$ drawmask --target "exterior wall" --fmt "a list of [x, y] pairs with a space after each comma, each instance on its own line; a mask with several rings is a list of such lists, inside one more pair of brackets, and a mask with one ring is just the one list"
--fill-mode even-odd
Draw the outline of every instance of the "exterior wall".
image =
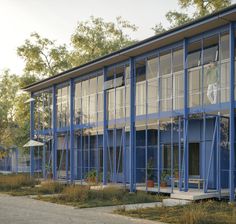
[[[130, 190], [134, 189], [136, 183], [146, 183], [151, 172], [158, 189], [165, 170], [169, 176], [168, 184], [173, 188], [173, 179], [177, 171], [180, 181], [185, 183], [179, 188], [188, 191], [188, 181], [190, 177], [191, 161], [190, 159], [192, 147], [198, 147], [192, 143], [200, 144], [198, 150], [199, 162], [199, 174], [196, 178], [205, 179], [204, 190], [228, 188], [232, 181], [236, 182], [235, 173], [232, 169], [235, 164], [235, 158], [231, 146], [234, 141], [234, 134], [232, 130], [234, 123], [230, 122], [234, 117], [231, 108], [234, 103], [234, 75], [234, 43], [235, 36], [234, 25], [229, 25], [182, 41], [121, 63], [61, 84], [47, 90], [34, 94], [35, 101], [34, 120], [34, 134], [39, 138], [43, 138], [47, 143], [48, 161], [53, 158], [54, 164], [54, 177], [58, 178], [62, 168], [65, 177], [73, 182], [76, 178], [83, 181], [91, 171], [95, 171], [97, 179], [101, 181], [102, 173], [104, 185], [107, 181], [130, 183]], [[165, 157], [170, 160], [169, 167], [165, 169]], [[54, 134], [62, 137], [50, 138]], [[165, 154], [165, 150], [169, 151], [169, 155]]]

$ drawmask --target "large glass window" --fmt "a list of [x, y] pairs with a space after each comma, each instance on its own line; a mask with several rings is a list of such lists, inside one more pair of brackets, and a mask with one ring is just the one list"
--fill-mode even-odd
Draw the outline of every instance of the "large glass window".
[[204, 104], [215, 104], [220, 101], [219, 100], [219, 91], [220, 87], [219, 83], [220, 77], [219, 62], [218, 64], [219, 56], [219, 51], [218, 47], [219, 37], [218, 35], [214, 35], [214, 36], [207, 38], [203, 40], [203, 53], [204, 73]]
[[146, 61], [144, 60], [139, 60], [141, 61], [137, 61], [135, 67], [136, 65], [136, 99], [135, 103], [136, 109], [136, 116], [146, 114]]
[[147, 109], [147, 113], [156, 113], [158, 110], [158, 80], [157, 75], [158, 77], [158, 67], [159, 59], [158, 57], [154, 57], [147, 60], [146, 66], [147, 86], [147, 103], [148, 107]]
[[188, 56], [187, 60], [188, 68], [188, 95], [189, 95], [188, 99], [188, 103], [189, 107], [193, 107], [200, 106], [202, 101], [201, 99], [202, 95], [201, 92], [202, 88], [201, 71], [201, 42], [199, 41], [195, 42], [188, 45]]
[[75, 98], [74, 96], [75, 103], [74, 101], [75, 123], [77, 124], [96, 123], [98, 118], [98, 122], [103, 120], [103, 77], [99, 72], [98, 76], [96, 76], [90, 79], [75, 83]]
[[173, 108], [174, 110], [183, 108], [184, 96], [184, 91], [183, 68], [183, 49], [178, 49], [173, 51]]
[[74, 107], [74, 112], [75, 124], [81, 124], [82, 122], [82, 104], [81, 106], [82, 98], [82, 91], [81, 82], [75, 84], [75, 90], [74, 105], [75, 109]]
[[229, 92], [230, 80], [229, 61], [229, 34], [227, 33], [222, 33], [220, 37], [220, 70], [220, 74], [219, 78], [220, 82], [220, 102], [225, 102], [229, 101]]
[[173, 90], [172, 83], [171, 64], [171, 52], [165, 52], [160, 55], [160, 101], [161, 111], [168, 111], [172, 110], [172, 88]]
[[109, 68], [106, 81], [107, 97], [108, 119], [108, 120], [121, 119], [130, 114], [126, 112], [127, 107], [129, 110], [129, 91], [128, 87], [129, 81], [129, 69], [125, 65], [121, 65], [113, 68]]
[[67, 126], [69, 126], [70, 122], [70, 93], [70, 86], [67, 86], [57, 89], [57, 127], [59, 128]]

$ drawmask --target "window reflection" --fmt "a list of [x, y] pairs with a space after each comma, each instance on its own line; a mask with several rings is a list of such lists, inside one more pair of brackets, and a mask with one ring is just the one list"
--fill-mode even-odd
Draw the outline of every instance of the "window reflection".
[[67, 86], [57, 89], [57, 127], [60, 128], [64, 127], [69, 126], [70, 122], [70, 112], [69, 114], [70, 108], [70, 86]]

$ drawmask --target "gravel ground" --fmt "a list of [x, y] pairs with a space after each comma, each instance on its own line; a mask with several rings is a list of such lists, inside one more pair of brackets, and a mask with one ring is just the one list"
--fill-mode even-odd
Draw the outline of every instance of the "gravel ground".
[[114, 207], [91, 208], [83, 209], [77, 209], [70, 206], [67, 206], [50, 203], [32, 199], [28, 197], [14, 197], [3, 194], [0, 194], [0, 224], [65, 224], [72, 224], [76, 223], [81, 224], [152, 224], [157, 222], [148, 221], [139, 219], [135, 219], [123, 216], [112, 214]]

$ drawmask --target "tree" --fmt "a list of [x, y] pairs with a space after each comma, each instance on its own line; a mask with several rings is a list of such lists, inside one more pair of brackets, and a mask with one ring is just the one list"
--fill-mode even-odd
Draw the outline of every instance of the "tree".
[[99, 57], [120, 49], [129, 45], [136, 42], [130, 38], [127, 34], [125, 34], [124, 30], [128, 30], [134, 33], [137, 29], [136, 26], [127, 21], [122, 19], [121, 17], [117, 17], [115, 23], [111, 22], [105, 22], [102, 18], [98, 18], [91, 16], [90, 20], [79, 22], [74, 32], [71, 37], [71, 43], [73, 47], [72, 56], [74, 66], [85, 63]]
[[0, 144], [1, 144], [7, 147], [11, 146], [13, 144], [12, 137], [13, 135], [14, 137], [14, 130], [16, 127], [15, 116], [14, 118], [15, 110], [15, 106], [14, 106], [16, 102], [17, 93], [19, 89], [19, 85], [18, 81], [19, 79], [16, 75], [12, 74], [11, 74], [9, 70], [5, 70], [2, 75], [1, 77], [0, 84]]
[[72, 67], [70, 56], [70, 52], [67, 49], [65, 44], [61, 45], [57, 45], [55, 41], [50, 40], [47, 38], [43, 38], [37, 33], [33, 33], [30, 35], [30, 39], [26, 39], [24, 44], [17, 48], [17, 54], [25, 61], [25, 65], [24, 70], [25, 74], [32, 75], [38, 78], [43, 78], [54, 75], [60, 72], [68, 69]]
[[161, 23], [156, 25], [153, 29], [156, 34], [158, 34], [163, 32], [167, 30], [184, 24], [198, 18], [214, 12], [226, 7], [230, 5], [231, 4], [231, 0], [178, 0], [178, 3], [180, 7], [183, 11], [187, 11], [191, 8], [193, 7], [195, 11], [192, 16], [186, 13], [174, 11], [170, 11], [166, 13], [166, 18], [170, 24], [170, 26], [166, 29], [163, 27]]

